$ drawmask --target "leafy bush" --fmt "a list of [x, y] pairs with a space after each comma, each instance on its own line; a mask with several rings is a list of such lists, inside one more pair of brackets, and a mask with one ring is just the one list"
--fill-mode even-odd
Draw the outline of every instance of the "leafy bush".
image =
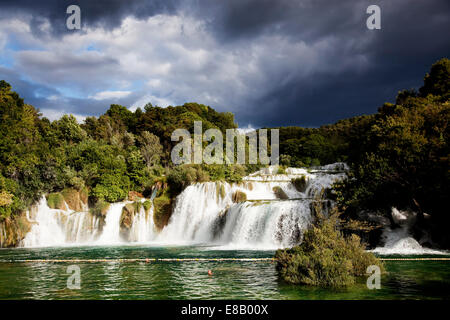
[[359, 237], [355, 235], [344, 237], [341, 232], [337, 229], [338, 222], [338, 214], [332, 214], [329, 219], [319, 215], [316, 224], [309, 230], [305, 232], [302, 243], [298, 246], [289, 249], [279, 250], [276, 252], [275, 257], [277, 264], [276, 268], [280, 276], [284, 281], [295, 284], [300, 284], [330, 287], [344, 287], [355, 283], [356, 277], [365, 275], [367, 267], [371, 265], [378, 265], [383, 271], [383, 265], [373, 254], [365, 251]]
[[143, 206], [146, 212], [148, 212], [150, 209], [152, 205], [152, 202], [148, 200], [147, 200], [143, 202]]
[[64, 200], [64, 198], [62, 194], [60, 193], [52, 193], [47, 196], [47, 204], [49, 208], [56, 209], [65, 209]]
[[99, 183], [93, 188], [92, 193], [95, 198], [108, 201], [109, 202], [116, 202], [124, 200], [127, 197], [129, 188], [130, 182], [128, 177], [116, 174], [104, 174], [101, 178]]

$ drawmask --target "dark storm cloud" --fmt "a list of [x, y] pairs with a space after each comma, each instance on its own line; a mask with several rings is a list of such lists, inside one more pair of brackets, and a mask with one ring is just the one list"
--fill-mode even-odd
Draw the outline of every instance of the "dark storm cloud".
[[53, 28], [52, 31], [56, 34], [63, 34], [67, 33], [66, 22], [67, 16], [66, 11], [69, 5], [77, 5], [81, 8], [82, 22], [83, 27], [96, 27], [100, 26], [109, 29], [118, 28], [125, 17], [132, 15], [138, 18], [146, 18], [157, 14], [172, 13], [176, 11], [178, 0], [154, 0], [150, 1], [142, 0], [80, 0], [47, 0], [43, 1], [29, 0], [2, 0], [0, 4], [0, 16], [16, 15], [19, 16], [27, 14], [32, 16], [32, 31], [38, 36], [41, 32], [39, 27], [47, 18], [51, 23]]
[[[450, 29], [450, 0], [415, 1], [411, 0], [344, 0], [340, 1], [310, 0], [251, 0], [123, 1], [118, 0], [92, 1], [59, 0], [47, 1], [3, 0], [0, 4], [0, 17], [21, 16], [32, 16], [31, 27], [35, 37], [44, 36], [41, 26], [48, 20], [52, 27], [52, 37], [58, 37], [68, 32], [65, 26], [67, 5], [76, 4], [81, 7], [83, 27], [100, 27], [111, 30], [119, 27], [124, 18], [132, 16], [142, 20], [158, 14], [183, 15], [204, 23], [206, 30], [215, 40], [217, 51], [234, 53], [240, 51], [239, 61], [243, 70], [247, 63], [254, 63], [258, 68], [257, 73], [251, 73], [235, 80], [242, 81], [248, 89], [258, 85], [257, 94], [244, 92], [239, 95], [231, 88], [224, 88], [223, 83], [219, 81], [215, 90], [208, 87], [209, 95], [218, 95], [224, 102], [211, 106], [221, 111], [227, 111], [231, 104], [239, 125], [251, 124], [257, 126], [293, 125], [315, 126], [332, 122], [344, 117], [372, 113], [385, 101], [393, 101], [399, 90], [420, 86], [424, 75], [435, 61], [450, 54], [450, 43], [447, 34]], [[74, 113], [85, 114], [104, 111], [105, 100], [66, 98], [64, 105]], [[367, 30], [366, 25], [366, 7], [374, 3], [381, 7], [382, 30]], [[24, 80], [16, 79], [21, 87], [17, 91], [42, 105], [54, 103], [33, 94], [37, 92], [52, 92], [50, 86], [36, 88], [26, 87]], [[17, 58], [27, 76], [37, 78], [41, 69], [34, 69], [33, 64], [40, 56], [24, 53]], [[74, 66], [70, 71], [74, 78], [89, 75], [89, 70], [77, 73], [87, 60], [77, 63], [76, 56], [65, 58], [61, 71]], [[105, 74], [116, 62], [116, 57], [102, 57], [101, 61], [89, 68], [98, 71], [98, 76], [88, 76], [97, 84], [102, 81], [101, 65], [105, 65]], [[180, 72], [178, 80], [170, 79], [173, 91], [178, 92], [191, 82], [191, 74]], [[241, 48], [252, 48], [251, 44], [264, 49], [253, 61], [246, 61]], [[227, 70], [226, 65], [223, 69], [205, 68], [204, 76], [210, 78], [213, 86], [215, 77], [214, 70]], [[60, 82], [60, 73], [56, 69], [48, 74], [48, 80]], [[139, 93], [135, 92], [120, 101], [129, 106]], [[307, 48], [299, 51], [282, 47], [285, 43]], [[49, 61], [49, 68], [55, 68], [55, 62], [62, 57], [56, 56]], [[280, 52], [284, 56], [279, 64], [276, 57]], [[186, 101], [199, 100], [195, 97], [185, 96]], [[260, 81], [263, 76], [270, 80]]]
[[[264, 125], [297, 125], [316, 126], [350, 116], [373, 113], [386, 101], [393, 101], [398, 91], [421, 86], [423, 77], [435, 61], [450, 54], [450, 42], [446, 34], [450, 27], [450, 1], [433, 0], [429, 1], [343, 1], [336, 2], [324, 1], [304, 1], [302, 6], [295, 6], [293, 1], [258, 1], [235, 1], [230, 7], [227, 3], [220, 6], [224, 14], [215, 19], [216, 31], [224, 40], [231, 41], [256, 37], [264, 33], [273, 33], [286, 35], [295, 41], [316, 42], [323, 38], [334, 37], [344, 42], [353, 39], [354, 43], [352, 47], [336, 47], [335, 52], [329, 58], [339, 64], [343, 55], [365, 55], [370, 61], [370, 65], [364, 72], [346, 71], [333, 76], [317, 73], [308, 78], [296, 77], [281, 86], [273, 85], [266, 93], [252, 103], [259, 107], [240, 116], [240, 122]], [[368, 16], [364, 10], [371, 4], [378, 4], [382, 11], [382, 30], [372, 31], [365, 28], [365, 23]]]

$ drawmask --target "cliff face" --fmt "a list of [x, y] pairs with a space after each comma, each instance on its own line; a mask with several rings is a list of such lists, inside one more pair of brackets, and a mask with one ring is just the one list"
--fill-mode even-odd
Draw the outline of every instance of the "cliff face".
[[31, 230], [31, 224], [28, 220], [25, 213], [23, 212], [19, 215], [15, 216], [12, 218], [7, 218], [0, 222], [0, 248], [12, 247], [16, 247], [25, 237], [27, 233]]

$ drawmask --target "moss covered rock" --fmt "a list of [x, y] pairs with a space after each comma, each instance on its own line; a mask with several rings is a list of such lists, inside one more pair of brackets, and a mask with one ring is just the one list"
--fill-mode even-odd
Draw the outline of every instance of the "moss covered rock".
[[64, 189], [61, 193], [63, 196], [66, 203], [69, 208], [70, 209], [78, 212], [83, 210], [83, 203], [81, 199], [82, 198], [80, 195], [81, 192], [75, 189], [70, 188], [68, 189]]
[[247, 196], [244, 192], [237, 190], [237, 191], [233, 193], [232, 197], [232, 201], [235, 203], [239, 203], [244, 202], [247, 200]]
[[25, 238], [26, 234], [31, 230], [32, 224], [28, 220], [25, 213], [23, 212], [15, 216], [3, 219], [0, 223], [0, 247], [15, 247], [19, 245], [21, 241]]
[[274, 192], [276, 197], [278, 198], [276, 199], [286, 200], [284, 199], [289, 199], [289, 198], [285, 192], [283, 191], [281, 187], [277, 186], [276, 186], [274, 187], [273, 188], [273, 192]]
[[47, 201], [47, 205], [52, 209], [67, 210], [67, 207], [65, 203], [63, 195], [60, 193], [51, 193], [46, 197]]
[[155, 225], [156, 226], [158, 230], [160, 230], [165, 227], [168, 223], [169, 220], [172, 213], [172, 200], [168, 197], [165, 195], [158, 197], [153, 200], [154, 210], [153, 216]]
[[93, 215], [104, 218], [105, 217], [110, 206], [110, 203], [107, 202], [103, 200], [98, 200], [90, 210]]
[[216, 182], [216, 195], [217, 199], [223, 199], [225, 196], [225, 188], [224, 184], [220, 182]]
[[297, 191], [304, 193], [306, 191], [307, 181], [306, 177], [304, 176], [300, 176], [302, 177], [295, 178], [291, 180], [292, 184], [293, 184]]

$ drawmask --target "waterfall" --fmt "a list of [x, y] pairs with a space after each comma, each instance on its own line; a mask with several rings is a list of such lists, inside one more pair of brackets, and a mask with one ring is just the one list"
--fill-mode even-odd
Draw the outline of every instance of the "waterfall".
[[134, 217], [132, 225], [130, 232], [130, 236], [129, 241], [133, 242], [142, 243], [148, 243], [155, 239], [156, 233], [153, 218], [153, 205], [147, 213], [143, 207], [141, 207], [138, 213]]
[[400, 211], [394, 207], [392, 210], [392, 217], [394, 221], [399, 227], [393, 228], [387, 228], [383, 231], [382, 238], [384, 242], [384, 246], [375, 248], [373, 252], [383, 255], [392, 255], [394, 254], [405, 255], [440, 254], [448, 254], [446, 252], [423, 247], [417, 240], [412, 237], [410, 230], [414, 223], [416, 218], [416, 213], [407, 211]]
[[[346, 168], [344, 164], [336, 164], [328, 167], [320, 167], [309, 170], [301, 168], [288, 168], [281, 174], [276, 166], [265, 168], [246, 177], [239, 183], [213, 182], [198, 183], [188, 186], [175, 200], [173, 211], [167, 226], [157, 233], [153, 219], [153, 205], [147, 212], [142, 206], [131, 216], [132, 223], [125, 232], [121, 228], [121, 217], [124, 206], [133, 202], [128, 201], [111, 204], [103, 218], [95, 216], [86, 208], [81, 212], [53, 209], [48, 207], [44, 196], [35, 208], [30, 209], [27, 216], [32, 224], [31, 230], [22, 242], [24, 247], [74, 245], [104, 245], [130, 243], [206, 244], [226, 248], [272, 249], [292, 246], [300, 242], [304, 231], [312, 222], [312, 206], [314, 201], [325, 201], [323, 190], [329, 188], [336, 181], [344, 177]], [[304, 187], [299, 189], [291, 180], [296, 178], [303, 178]], [[237, 193], [246, 194], [243, 199], [233, 199]], [[155, 186], [150, 201], [157, 195]]]
[[[322, 201], [322, 190], [330, 187], [336, 181], [344, 177], [345, 172], [337, 172], [336, 168], [329, 169], [319, 168], [312, 173], [304, 169], [288, 168], [284, 174], [278, 174], [275, 167], [269, 167], [244, 178], [242, 183], [233, 183], [215, 182], [199, 183], [189, 186], [177, 197], [174, 210], [168, 224], [156, 238], [159, 242], [178, 244], [195, 243], [219, 245], [223, 248], [247, 248], [270, 249], [292, 246], [300, 242], [304, 231], [312, 223], [312, 214], [311, 207], [314, 201]], [[306, 183], [304, 192], [298, 191], [290, 180], [304, 176]], [[232, 197], [237, 190], [246, 194], [247, 201], [240, 203], [233, 203]], [[287, 199], [278, 199], [274, 188], [280, 188]]]
[[112, 244], [121, 242], [120, 237], [120, 219], [124, 203], [118, 202], [120, 203], [115, 203], [111, 204], [107, 212], [105, 219], [105, 225], [102, 233], [98, 241], [99, 243], [104, 244]]

